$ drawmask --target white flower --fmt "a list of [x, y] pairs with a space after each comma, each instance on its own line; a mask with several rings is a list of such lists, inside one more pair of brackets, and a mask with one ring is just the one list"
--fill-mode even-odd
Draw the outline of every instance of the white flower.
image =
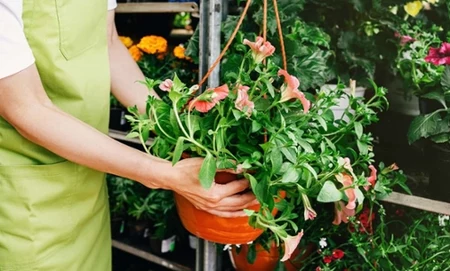
[[411, 51], [405, 51], [407, 52], [403, 52], [403, 58], [407, 60], [412, 60]]
[[226, 244], [223, 249], [224, 251], [229, 250], [233, 249], [232, 248], [232, 245], [230, 244]]
[[447, 225], [446, 222], [446, 221], [450, 220], [450, 217], [447, 215], [439, 215], [438, 219], [439, 221], [439, 226], [444, 227]]
[[321, 238], [319, 242], [319, 246], [323, 249], [323, 248], [327, 247], [327, 245], [326, 238]]

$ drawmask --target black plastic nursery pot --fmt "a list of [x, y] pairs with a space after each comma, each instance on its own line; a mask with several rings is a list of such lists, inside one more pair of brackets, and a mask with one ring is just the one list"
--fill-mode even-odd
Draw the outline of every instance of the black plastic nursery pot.
[[136, 245], [144, 245], [148, 244], [148, 239], [150, 235], [150, 225], [148, 221], [141, 221], [137, 220], [139, 221], [128, 221], [127, 224], [127, 228], [128, 238], [131, 244]]
[[124, 116], [128, 113], [127, 112], [124, 108], [119, 108], [115, 107], [110, 109], [110, 115], [109, 128], [115, 130], [128, 132], [131, 128], [130, 125]]
[[450, 143], [440, 144], [434, 143], [430, 143], [425, 152], [428, 161], [429, 177], [429, 188], [431, 196], [434, 199], [443, 201], [450, 202]]

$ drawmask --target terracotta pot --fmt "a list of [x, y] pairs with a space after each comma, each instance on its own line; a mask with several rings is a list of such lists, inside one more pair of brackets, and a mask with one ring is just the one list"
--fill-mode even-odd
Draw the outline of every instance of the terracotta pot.
[[293, 253], [288, 261], [285, 261], [285, 266], [287, 271], [296, 271], [300, 270], [303, 266], [304, 260], [312, 254], [316, 249], [316, 248], [314, 244], [309, 244], [308, 246], [304, 247], [297, 247], [297, 248]]
[[241, 250], [238, 254], [234, 246], [231, 251], [231, 256], [234, 266], [237, 271], [248, 271], [252, 270], [263, 271], [274, 271], [280, 258], [279, 251], [275, 245], [272, 245], [270, 251], [265, 250], [260, 244], [256, 244], [256, 257], [254, 263], [250, 264], [247, 259], [248, 250], [250, 246], [246, 245], [241, 246]]
[[[200, 238], [213, 242], [221, 244], [246, 244], [254, 240], [262, 234], [262, 230], [251, 227], [248, 223], [248, 217], [228, 218], [219, 217], [198, 209], [186, 199], [179, 194], [175, 193], [174, 195], [178, 213], [184, 227], [192, 234]], [[216, 175], [215, 179], [216, 183], [224, 184], [237, 179], [235, 174], [219, 172]], [[255, 205], [247, 209], [258, 210], [261, 205]], [[278, 211], [274, 209], [273, 212], [273, 216]], [[281, 196], [285, 196], [284, 192]]]

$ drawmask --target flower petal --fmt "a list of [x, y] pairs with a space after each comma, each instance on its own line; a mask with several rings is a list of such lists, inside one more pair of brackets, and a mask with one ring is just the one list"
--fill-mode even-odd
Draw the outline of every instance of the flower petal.
[[295, 250], [300, 242], [301, 239], [303, 235], [303, 230], [300, 232], [295, 236], [289, 236], [285, 239], [284, 240], [284, 244], [285, 252], [283, 258], [280, 260], [283, 262], [290, 259], [290, 258], [292, 254]]

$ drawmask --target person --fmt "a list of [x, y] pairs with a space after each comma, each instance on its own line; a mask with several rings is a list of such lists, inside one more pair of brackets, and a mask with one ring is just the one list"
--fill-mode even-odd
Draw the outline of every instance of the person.
[[215, 184], [208, 190], [199, 185], [198, 174], [203, 159], [197, 158], [186, 159], [172, 166], [170, 162], [149, 155], [120, 143], [108, 137], [109, 97], [111, 91], [124, 106], [136, 105], [143, 113], [148, 93], [147, 87], [134, 82], [145, 78], [118, 38], [114, 22], [115, 1], [107, 0], [61, 0], [49, 1], [27, 0], [0, 0], [0, 270], [63, 270], [98, 271], [111, 269], [111, 242], [105, 172], [135, 180], [150, 188], [170, 189], [184, 196], [198, 208], [219, 216], [232, 217], [244, 215], [243, 209], [256, 202], [252, 193], [240, 193], [248, 188], [248, 181], [243, 179], [224, 185]]

